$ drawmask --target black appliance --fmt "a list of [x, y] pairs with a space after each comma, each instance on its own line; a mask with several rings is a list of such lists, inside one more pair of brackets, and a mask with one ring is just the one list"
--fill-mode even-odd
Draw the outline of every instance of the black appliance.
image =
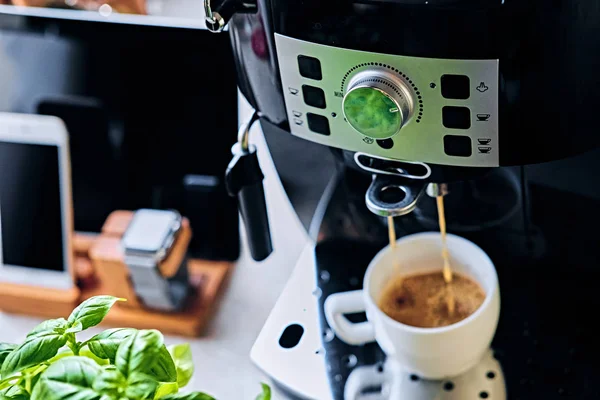
[[[70, 134], [75, 225], [77, 231], [98, 232], [109, 213], [118, 209], [135, 210], [141, 208], [175, 209], [190, 218], [194, 233], [191, 249], [194, 256], [212, 259], [236, 260], [239, 254], [238, 219], [235, 201], [224, 190], [223, 174], [230, 157], [230, 148], [236, 136], [237, 91], [230, 44], [227, 36], [218, 37], [203, 29], [158, 24], [148, 16], [114, 22], [95, 13], [82, 11], [73, 19], [74, 11], [50, 9], [19, 9], [17, 13], [35, 12], [43, 16], [4, 14], [12, 6], [1, 6], [0, 11], [0, 111], [56, 115], [64, 120]], [[216, 56], [212, 62], [207, 62], [204, 53], [193, 48], [200, 48]], [[88, 20], [89, 15], [108, 22]]]
[[[371, 257], [384, 246], [387, 239], [383, 215], [405, 215], [394, 222], [401, 235], [436, 228], [432, 199], [421, 195], [428, 183], [448, 183], [448, 230], [471, 239], [489, 253], [497, 266], [503, 298], [500, 324], [493, 346], [503, 367], [509, 399], [599, 398], [600, 393], [592, 382], [599, 371], [594, 362], [599, 354], [587, 319], [577, 319], [571, 309], [587, 315], [599, 305], [594, 296], [587, 296], [597, 280], [595, 250], [600, 242], [588, 229], [596, 225], [599, 196], [597, 152], [563, 161], [556, 161], [598, 148], [594, 114], [600, 103], [600, 80], [595, 72], [600, 64], [600, 7], [593, 1], [495, 0], [399, 0], [361, 1], [205, 0], [208, 28], [217, 32], [228, 26], [234, 52], [240, 89], [258, 112], [276, 166], [292, 203], [315, 239], [315, 269], [324, 355], [332, 399], [341, 399], [347, 378], [354, 368], [383, 361], [384, 355], [376, 345], [357, 348], [332, 338], [321, 309], [327, 294], [361, 287], [359, 281]], [[404, 192], [391, 201], [381, 196], [381, 188], [392, 185]], [[453, 385], [441, 385], [439, 396], [452, 390]], [[488, 398], [490, 394], [478, 391], [473, 398]], [[302, 396], [297, 387], [289, 392]], [[280, 379], [283, 389], [292, 387]]]

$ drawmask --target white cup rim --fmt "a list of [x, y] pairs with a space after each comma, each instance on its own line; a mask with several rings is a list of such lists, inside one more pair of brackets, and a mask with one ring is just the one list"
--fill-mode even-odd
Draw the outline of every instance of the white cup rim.
[[[430, 328], [417, 327], [405, 324], [395, 320], [382, 311], [371, 296], [368, 283], [373, 270], [380, 260], [390, 249], [389, 244], [379, 251], [376, 256], [372, 259], [368, 267], [363, 280], [363, 293], [370, 306], [377, 311], [384, 320], [393, 325], [411, 333], [426, 335], [439, 334], [458, 329], [468, 324], [479, 317], [490, 304], [492, 301], [498, 285], [498, 278], [495, 266], [490, 258], [481, 248], [471, 241], [465, 238], [453, 234], [447, 233], [447, 237], [460, 241], [474, 248], [475, 251], [480, 253], [491, 268], [494, 282], [491, 289], [486, 292], [486, 297], [484, 301], [476, 311], [468, 317], [456, 323], [442, 327]], [[397, 240], [396, 243], [400, 243], [427, 238], [439, 237], [440, 232], [431, 231], [407, 235]]]

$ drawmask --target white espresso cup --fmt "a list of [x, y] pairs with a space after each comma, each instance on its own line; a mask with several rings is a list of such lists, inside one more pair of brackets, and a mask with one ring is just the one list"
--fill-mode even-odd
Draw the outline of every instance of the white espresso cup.
[[[368, 266], [363, 283], [363, 290], [344, 292], [331, 295], [324, 301], [325, 316], [330, 327], [341, 340], [354, 346], [376, 341], [387, 356], [388, 361], [393, 362], [406, 371], [427, 379], [443, 379], [459, 375], [476, 365], [487, 352], [494, 336], [499, 318], [500, 302], [498, 279], [493, 263], [484, 251], [472, 242], [448, 233], [447, 242], [453, 270], [479, 283], [486, 294], [483, 304], [469, 317], [452, 325], [435, 328], [423, 328], [406, 325], [391, 318], [379, 309], [377, 304], [386, 285], [399, 273], [405, 276], [443, 270], [441, 235], [438, 231], [408, 235], [398, 240], [394, 250], [388, 245], [378, 253]], [[343, 314], [366, 311], [367, 322], [351, 323]]]

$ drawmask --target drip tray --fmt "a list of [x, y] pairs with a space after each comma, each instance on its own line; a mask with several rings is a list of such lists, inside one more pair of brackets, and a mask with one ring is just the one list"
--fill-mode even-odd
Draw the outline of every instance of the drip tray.
[[[600, 399], [600, 387], [597, 383], [600, 372], [600, 344], [596, 331], [596, 317], [600, 308], [600, 256], [595, 254], [600, 248], [600, 235], [588, 233], [585, 228], [600, 226], [600, 206], [597, 201], [533, 185], [531, 189], [533, 230], [546, 251], [541, 257], [536, 249], [530, 249], [536, 256], [524, 257], [522, 244], [531, 236], [507, 227], [495, 231], [463, 235], [485, 249], [495, 263], [500, 282], [501, 304], [500, 322], [492, 345], [494, 356], [501, 364], [506, 385], [506, 394], [510, 400], [552, 399]], [[357, 369], [385, 365], [385, 356], [376, 343], [359, 346], [350, 346], [340, 341], [331, 331], [324, 320], [323, 304], [328, 295], [339, 292], [360, 289], [365, 270], [371, 259], [381, 247], [371, 246], [361, 242], [337, 239], [321, 243], [316, 247], [317, 283], [322, 294], [319, 298], [320, 322], [328, 376], [333, 399], [343, 400], [346, 384]], [[475, 390], [460, 400], [504, 399], [500, 394]], [[364, 313], [351, 316], [357, 321], [364, 319]], [[419, 381], [419, 376], [413, 376], [414, 381]], [[410, 400], [421, 400], [409, 395]]]

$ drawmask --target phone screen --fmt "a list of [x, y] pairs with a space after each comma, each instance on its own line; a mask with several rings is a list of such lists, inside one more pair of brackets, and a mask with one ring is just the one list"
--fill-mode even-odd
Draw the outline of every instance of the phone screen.
[[113, 210], [135, 208], [128, 205], [126, 200], [131, 194], [127, 189], [124, 179], [127, 174], [122, 168], [115, 148], [110, 137], [110, 126], [108, 114], [101, 104], [96, 104], [93, 100], [79, 99], [75, 98], [66, 100], [57, 99], [40, 101], [37, 110], [39, 114], [56, 116], [64, 121], [69, 135], [70, 156], [72, 168], [71, 172], [74, 222], [74, 230], [85, 232], [100, 232], [106, 219]]
[[5, 142], [0, 141], [0, 226], [3, 264], [59, 271], [64, 270], [62, 216], [59, 175], [59, 148], [54, 145], [48, 145]]

